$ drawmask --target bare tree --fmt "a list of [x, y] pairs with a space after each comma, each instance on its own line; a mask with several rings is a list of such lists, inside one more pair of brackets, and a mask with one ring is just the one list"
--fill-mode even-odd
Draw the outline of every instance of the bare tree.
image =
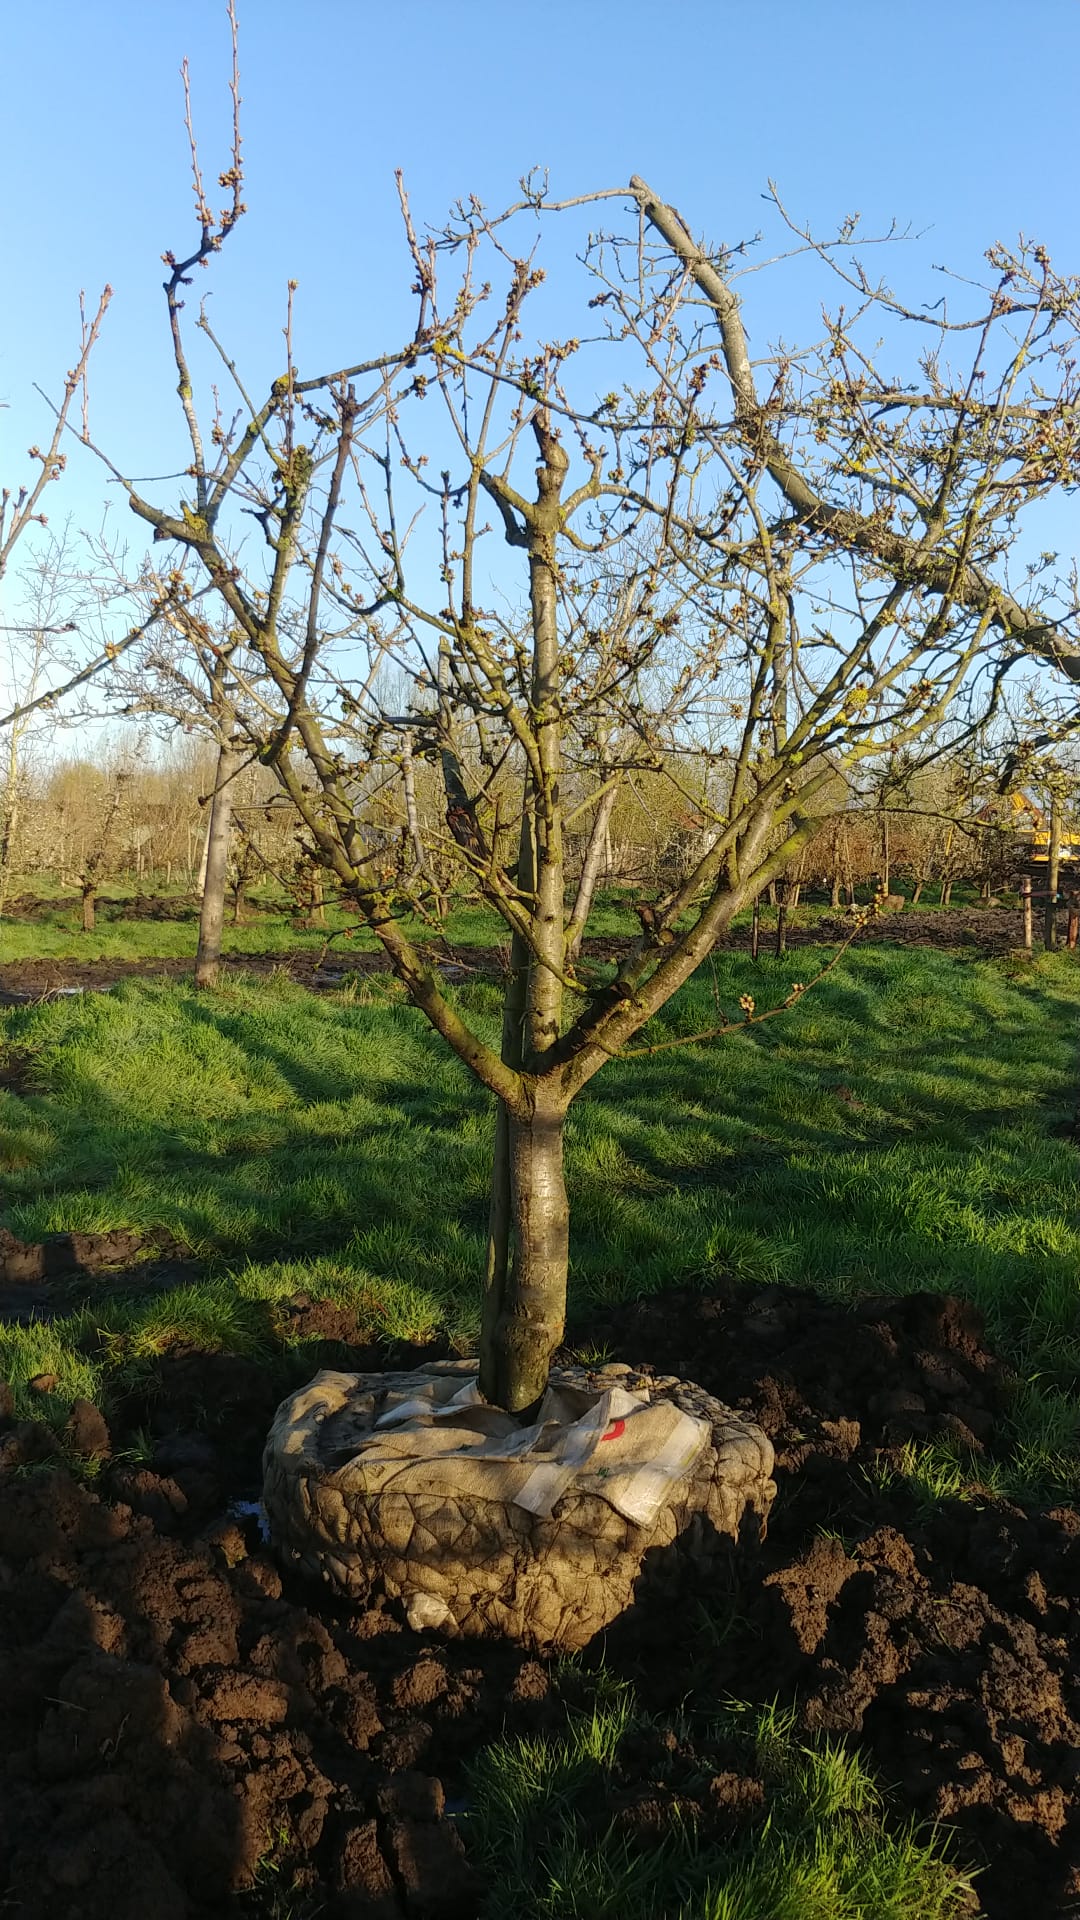
[[147, 714], [169, 727], [202, 734], [214, 747], [214, 779], [209, 793], [200, 795], [200, 805], [207, 809], [204, 854], [200, 877], [201, 904], [194, 979], [198, 987], [214, 987], [219, 975], [237, 781], [244, 768], [252, 764], [248, 741], [272, 731], [280, 716], [266, 701], [259, 660], [246, 652], [243, 633], [234, 627], [213, 624], [201, 610], [206, 590], [193, 590], [179, 568], [165, 578], [147, 565], [129, 591], [150, 610], [142, 644], [111, 668], [104, 681], [109, 699], [125, 716]]
[[[191, 375], [179, 292], [220, 247], [241, 211], [238, 146], [224, 179], [234, 199], [215, 220], [195, 169], [200, 243], [182, 262], [168, 255], [167, 313], [192, 455], [190, 488], [163, 503], [120, 474], [132, 511], [200, 572], [274, 689], [281, 718], [255, 744], [295, 806], [318, 857], [378, 940], [414, 1003], [497, 1102], [480, 1380], [486, 1397], [516, 1411], [536, 1402], [564, 1324], [569, 1228], [562, 1137], [568, 1106], [610, 1059], [688, 1042], [658, 1018], [747, 904], [788, 871], [837, 804], [852, 771], [946, 734], [996, 695], [1009, 664], [1032, 649], [1080, 678], [1074, 607], [1038, 581], [1025, 601], [1008, 586], [1003, 563], [1027, 509], [1077, 476], [1076, 285], [1055, 277], [1040, 250], [991, 254], [992, 282], [959, 317], [911, 310], [805, 235], [796, 241], [857, 289], [856, 312], [830, 316], [820, 345], [750, 359], [738, 279], [741, 255], [699, 247], [678, 215], [636, 178], [620, 195], [636, 231], [588, 243], [581, 300], [592, 338], [528, 337], [529, 313], [542, 280], [537, 233], [557, 210], [536, 190], [496, 218], [469, 201], [444, 231], [419, 238], [402, 198], [417, 299], [415, 332], [396, 350], [301, 378], [288, 325], [286, 369], [256, 404], [202, 317], [243, 400], [236, 424], [204, 428]], [[610, 976], [579, 958], [588, 912], [567, 907], [567, 780], [597, 821], [608, 793], [648, 773], [664, 778], [707, 831], [682, 876], [639, 907], [642, 935]], [[433, 913], [432, 859], [500, 915], [510, 940], [500, 1044], [467, 1020], [403, 916]], [[375, 832], [365, 796], [378, 766], [400, 765], [438, 766], [443, 816], [425, 837], [415, 811], [398, 839]], [[745, 1001], [695, 1040], [781, 1012]], [[391, 713], [377, 691], [391, 661], [413, 693]], [[924, 331], [928, 349], [913, 369], [902, 348], [912, 326]], [[871, 347], [884, 331], [900, 369], [879, 372]], [[241, 512], [260, 527], [262, 546], [243, 542]], [[717, 778], [686, 780], [705, 755]]]

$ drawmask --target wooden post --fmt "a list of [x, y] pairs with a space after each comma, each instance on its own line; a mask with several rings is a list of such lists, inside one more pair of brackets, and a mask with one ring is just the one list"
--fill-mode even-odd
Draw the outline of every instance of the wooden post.
[[1055, 799], [1051, 804], [1048, 853], [1048, 892], [1045, 909], [1044, 924], [1044, 946], [1048, 951], [1056, 947], [1056, 913], [1060, 868], [1061, 810], [1059, 802]]
[[1068, 901], [1068, 913], [1066, 946], [1068, 951], [1075, 951], [1080, 937], [1080, 897], [1071, 894]]
[[1023, 918], [1023, 944], [1026, 949], [1031, 950], [1033, 943], [1032, 893], [1031, 874], [1025, 873], [1021, 879], [1020, 888]]
[[788, 890], [786, 881], [779, 883], [777, 890], [777, 916], [775, 952], [777, 957], [783, 957], [786, 951], [786, 931]]
[[759, 898], [755, 897], [752, 908], [751, 949], [751, 956], [754, 961], [758, 960], [760, 935], [760, 903]]

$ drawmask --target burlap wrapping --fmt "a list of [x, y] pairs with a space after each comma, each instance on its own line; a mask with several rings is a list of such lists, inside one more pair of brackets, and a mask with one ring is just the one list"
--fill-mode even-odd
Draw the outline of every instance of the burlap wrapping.
[[363, 1375], [323, 1372], [279, 1408], [266, 1447], [264, 1496], [272, 1537], [284, 1555], [358, 1602], [379, 1590], [404, 1602], [411, 1624], [454, 1634], [501, 1632], [541, 1648], [581, 1647], [628, 1606], [643, 1575], [672, 1593], [728, 1553], [748, 1509], [763, 1524], [774, 1493], [772, 1447], [760, 1430], [685, 1382], [636, 1379], [626, 1367], [555, 1374], [535, 1424], [526, 1428], [478, 1396], [475, 1362], [446, 1362], [407, 1373]]

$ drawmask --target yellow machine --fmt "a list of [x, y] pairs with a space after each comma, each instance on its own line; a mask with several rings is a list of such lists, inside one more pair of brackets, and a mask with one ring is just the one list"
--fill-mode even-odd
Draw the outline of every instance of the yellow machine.
[[[1008, 797], [1019, 827], [1021, 815], [1027, 824], [1020, 830], [1026, 843], [1028, 864], [1037, 867], [1047, 867], [1050, 854], [1050, 823], [1043, 811], [1028, 795], [1016, 790]], [[1080, 834], [1063, 825], [1060, 832], [1058, 852], [1059, 863], [1080, 865]]]

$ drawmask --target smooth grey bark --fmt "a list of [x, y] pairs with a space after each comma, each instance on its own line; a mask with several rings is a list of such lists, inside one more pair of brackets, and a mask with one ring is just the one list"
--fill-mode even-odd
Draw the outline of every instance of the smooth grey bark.
[[205, 878], [201, 905], [194, 982], [197, 987], [210, 988], [218, 984], [226, 894], [227, 870], [233, 806], [233, 780], [240, 767], [242, 755], [239, 743], [223, 739], [220, 744], [208, 832]]
[[610, 844], [610, 823], [618, 792], [612, 786], [597, 803], [583, 861], [574, 903], [566, 933], [566, 953], [568, 961], [573, 962], [578, 958], [600, 875], [607, 860]]
[[18, 730], [12, 726], [8, 744], [8, 762], [2, 825], [0, 829], [0, 916], [6, 907], [7, 895], [14, 864], [15, 850], [20, 819], [20, 795], [19, 788], [20, 772], [18, 754]]
[[408, 836], [417, 870], [422, 873], [426, 871], [427, 862], [420, 827], [416, 790], [414, 762], [411, 737], [407, 732], [402, 735], [402, 774]]
[[[532, 1407], [544, 1392], [551, 1360], [564, 1332], [569, 1239], [569, 1213], [563, 1166], [564, 1104], [550, 1102], [550, 1094], [524, 1118], [513, 1114], [500, 1102], [497, 1124], [492, 1223], [496, 1226], [496, 1200], [503, 1238], [504, 1285], [487, 1290], [480, 1352], [481, 1389], [488, 1401], [516, 1413]], [[512, 1232], [512, 1262], [505, 1273], [507, 1229]]]

